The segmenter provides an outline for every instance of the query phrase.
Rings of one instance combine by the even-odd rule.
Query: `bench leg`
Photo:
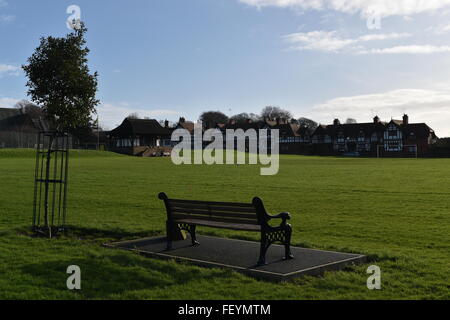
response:
[[[166,221],[166,228],[167,246],[167,250],[171,250],[172,248],[172,242],[173,234],[172,236],[173,227],[173,223],[169,222],[171,221]]]
[[[260,252],[260,256],[257,264],[258,266],[265,265],[266,265],[265,255],[269,246],[267,237],[265,233],[261,233]]]
[[[192,243],[193,246],[198,246],[200,244],[198,240],[197,242],[196,233],[196,225],[191,225],[190,227],[190,231]]]
[[[285,233],[286,231],[285,245],[285,258],[286,260],[291,259],[295,258],[294,257],[291,252],[290,245],[292,232],[292,228],[291,225],[288,224]]]

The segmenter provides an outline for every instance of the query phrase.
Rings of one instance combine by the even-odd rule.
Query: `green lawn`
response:
[[[70,169],[68,224],[74,227],[67,236],[52,240],[29,237],[27,228],[31,225],[34,164],[34,153],[29,150],[0,150],[0,299],[283,299],[450,299],[450,159],[364,159],[320,157],[282,156],[279,175],[273,176],[259,176],[259,166],[187,166],[174,166],[169,158],[136,158],[106,153],[72,151]],[[173,197],[211,200],[248,202],[256,195],[262,197],[270,213],[289,211],[293,216],[293,245],[367,254],[371,260],[369,264],[348,268],[344,271],[327,273],[322,277],[305,277],[290,283],[272,283],[256,280],[228,270],[199,268],[191,265],[145,258],[129,252],[103,248],[100,243],[113,240],[137,238],[149,235],[163,234],[165,217],[164,205],[156,196],[161,190]],[[74,292],[66,289],[66,267],[72,264],[80,265],[82,272],[82,290]],[[369,291],[366,286],[366,269],[371,264],[377,264],[382,270],[382,290]],[[200,228],[199,233],[227,237],[257,240],[259,234]]]

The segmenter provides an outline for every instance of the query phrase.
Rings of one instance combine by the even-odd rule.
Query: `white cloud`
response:
[[[377,34],[371,34],[360,36],[356,38],[347,38],[349,39],[341,38],[336,31],[311,31],[313,32],[301,33],[295,33],[284,36],[284,40],[290,44],[290,49],[297,50],[313,50],[320,51],[337,52],[347,47],[353,48],[357,45],[365,42],[379,40],[399,39],[400,38],[409,37],[411,34],[403,33]]]
[[[361,54],[426,54],[441,53],[445,53],[450,52],[450,46],[444,46],[422,45],[407,45],[403,46],[398,46],[387,48],[378,49],[362,50],[357,53]]]
[[[358,13],[363,17],[368,17],[375,13],[385,17],[394,15],[407,16],[425,12],[431,12],[448,7],[450,7],[450,0],[238,0],[242,3],[260,8],[270,6],[284,8],[292,8],[304,10],[325,10],[327,9],[350,14],[354,14]]]
[[[16,66],[4,64],[0,64],[0,77],[5,76],[18,76],[20,73],[20,68]]]
[[[97,107],[97,111],[99,116],[99,120],[101,125],[107,128],[112,129],[121,124],[124,119],[129,115],[133,113],[137,113],[141,117],[160,118],[174,116],[179,115],[179,112],[177,111],[166,109],[156,109],[150,110],[130,107],[132,106],[129,103],[124,102],[117,104],[106,103]]]
[[[411,122],[426,122],[430,127],[434,129],[439,136],[450,136],[450,127],[448,124],[450,117],[450,87],[448,84],[435,87],[431,89],[401,89],[380,93],[336,98],[317,105],[312,108],[308,114],[312,118],[327,124],[332,122],[333,118],[337,117],[344,121],[347,118],[354,118],[361,122],[368,121],[376,114],[383,120],[388,121],[392,118],[398,119],[405,113],[409,114]]]
[[[0,108],[13,108],[16,104],[16,103],[20,101],[20,99],[11,98],[7,97],[0,97]]]
[[[15,20],[16,16],[12,15],[0,15],[0,23],[4,24],[12,22]]]

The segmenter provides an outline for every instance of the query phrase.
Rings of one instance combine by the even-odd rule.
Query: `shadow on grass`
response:
[[[107,229],[89,228],[85,227],[71,226],[67,226],[65,231],[57,235],[56,234],[56,238],[73,238],[79,240],[88,240],[98,242],[110,241],[129,240],[150,237],[163,234],[161,230],[146,231],[138,232],[130,232],[119,228]],[[29,236],[34,237],[36,236],[32,230],[28,227],[24,227],[17,229],[18,233]]]
[[[154,236],[159,235],[163,232],[159,230],[136,232],[130,232],[119,228],[109,229],[88,228],[82,227],[68,226],[66,231],[64,233],[65,237],[73,238],[77,238],[81,240],[127,240]]]
[[[142,290],[155,290],[159,288],[166,288],[172,286],[182,286],[192,281],[210,281],[219,277],[231,277],[231,272],[224,270],[201,270],[195,267],[180,265],[170,261],[166,262],[142,258],[136,255],[119,252],[114,252],[106,256],[96,255],[88,257],[49,261],[41,263],[28,264],[21,267],[21,271],[32,276],[35,282],[39,287],[65,293],[79,299],[122,298],[124,294]],[[66,273],[67,267],[71,265],[78,265],[81,270],[81,290],[69,291],[66,285],[67,278],[71,275]]]

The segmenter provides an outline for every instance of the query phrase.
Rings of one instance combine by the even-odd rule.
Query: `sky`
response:
[[[0,107],[13,107],[18,100],[27,99],[26,78],[21,68],[38,45],[41,36],[63,36],[69,32],[65,21],[72,15],[66,11],[71,4],[80,7],[81,20],[88,26],[87,43],[90,50],[89,61],[90,69],[99,73],[98,97],[102,104],[97,108],[100,122],[105,129],[113,129],[129,114],[137,112],[140,116],[175,121],[180,117],[196,121],[203,110],[219,110],[230,116],[241,112],[258,113],[266,106],[273,105],[288,109],[296,117],[309,117],[323,124],[330,124],[336,117],[343,121],[349,117],[361,122],[371,121],[376,114],[383,120],[400,119],[405,112],[412,122],[426,122],[441,137],[450,136],[450,0],[162,0],[70,0],[0,0]]]

